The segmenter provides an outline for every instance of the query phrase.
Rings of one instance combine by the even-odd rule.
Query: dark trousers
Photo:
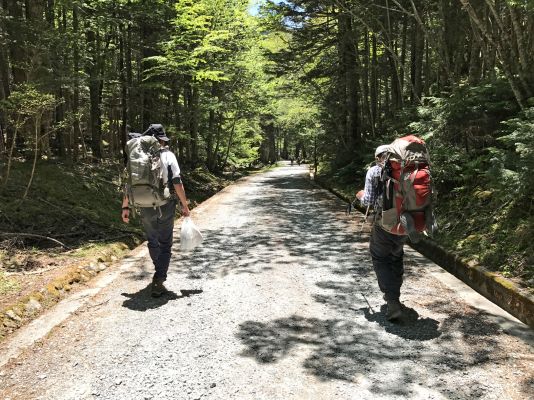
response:
[[[155,267],[154,279],[166,280],[171,256],[171,250],[173,238],[173,233],[176,205],[176,201],[172,200],[166,204],[158,208],[141,208],[141,218],[148,244],[149,253]]]
[[[375,272],[380,290],[384,293],[386,300],[398,300],[400,296],[400,289],[402,285],[404,269],[403,264],[403,246],[406,240],[406,236],[398,236],[385,231],[379,226],[375,224],[372,229],[369,247]]]

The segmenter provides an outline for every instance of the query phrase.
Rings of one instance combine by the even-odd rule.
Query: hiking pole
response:
[[[375,312],[369,302],[365,295],[362,292],[361,294],[362,296],[365,300],[366,301],[370,311],[371,311],[372,314],[376,313]]]
[[[361,235],[364,226],[367,220],[368,215],[370,207],[370,205],[368,205],[366,211],[364,215],[363,220],[360,226],[360,230],[359,230],[358,234]]]
[[[356,208],[355,205],[354,205],[357,199],[356,197],[351,203],[350,201],[346,209],[346,215],[350,215],[352,211],[353,208]]]

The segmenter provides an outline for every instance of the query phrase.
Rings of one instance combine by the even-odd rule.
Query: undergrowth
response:
[[[139,224],[125,226],[120,219],[121,196],[119,190],[119,165],[108,164],[100,165],[83,164],[75,166],[69,166],[49,161],[42,161],[38,163],[33,181],[28,196],[22,199],[25,188],[31,174],[31,164],[19,160],[14,162],[8,182],[0,191],[0,231],[12,233],[32,234],[56,239],[70,248],[99,241],[105,241],[132,235],[140,235]],[[57,243],[46,239],[20,236],[3,237],[3,245],[18,248],[57,248]]]
[[[4,272],[0,270],[0,295],[3,295],[20,289],[20,284],[16,281],[12,279],[9,278]]]
[[[74,257],[83,257],[98,253],[100,249],[114,243],[125,243],[130,248],[140,243],[143,237],[139,218],[131,218],[129,224],[124,224],[121,219],[121,204],[122,196],[120,179],[122,168],[120,163],[90,164],[80,164],[72,166],[44,160],[39,162],[28,196],[22,200],[31,172],[31,164],[20,160],[15,160],[6,186],[0,188],[0,260],[5,268],[8,264],[19,269],[24,268],[11,256],[16,253],[57,255],[67,254]],[[220,190],[240,174],[236,173],[229,177],[217,176],[200,167],[192,171],[184,171],[182,176],[191,208]],[[64,247],[49,239],[54,239],[62,243]]]

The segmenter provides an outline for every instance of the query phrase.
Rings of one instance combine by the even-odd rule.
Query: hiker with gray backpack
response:
[[[429,157],[424,141],[412,135],[394,140],[390,145],[379,146],[375,152],[376,165],[370,168],[367,173],[364,190],[359,191],[356,195],[363,205],[374,208],[375,216],[369,246],[373,264],[379,287],[387,304],[386,319],[395,320],[402,317],[404,307],[400,301],[400,289],[402,285],[404,272],[403,259],[404,254],[403,247],[407,237],[414,242],[419,241],[423,232],[433,232],[436,228],[432,208],[432,189]]]
[[[129,222],[130,213],[134,213],[137,207],[140,211],[140,216],[148,244],[149,253],[155,268],[151,288],[151,295],[158,298],[168,290],[164,286],[170,261],[176,207],[178,199],[182,206],[181,211],[184,216],[189,216],[190,213],[184,188],[180,176],[180,169],[175,155],[169,150],[168,145],[169,140],[161,124],[152,124],[141,136],[132,136],[126,145],[126,152],[128,157],[127,168],[128,179],[125,187],[122,204],[122,218],[125,223]]]

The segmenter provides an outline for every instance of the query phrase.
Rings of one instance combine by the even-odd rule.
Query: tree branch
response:
[[[0,236],[9,237],[26,237],[44,239],[55,242],[64,248],[70,250],[70,248],[63,243],[53,238],[41,235],[25,233],[18,233],[4,232],[0,232]]]

